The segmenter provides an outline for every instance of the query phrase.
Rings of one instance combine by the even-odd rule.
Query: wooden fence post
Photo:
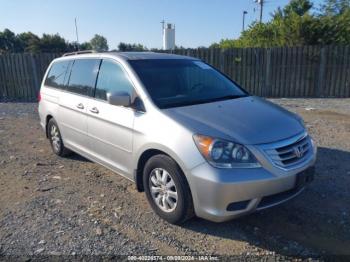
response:
[[[320,60],[318,74],[318,79],[316,83],[317,84],[316,89],[316,96],[319,97],[323,97],[324,93],[325,83],[325,75],[326,57],[326,48],[324,47],[322,47],[320,51]]]
[[[271,49],[269,48],[268,48],[264,50],[266,50],[266,59],[265,76],[264,89],[263,95],[266,97],[271,96],[271,83],[270,85],[271,79]]]
[[[33,76],[34,82],[34,89],[35,91],[39,89],[38,72],[34,57],[33,53],[32,55],[31,53],[31,63]],[[37,95],[36,93],[35,95]]]
[[[7,88],[7,82],[4,68],[5,68],[4,56],[2,55],[0,55],[0,84],[2,87],[0,91],[1,92],[0,95],[4,97],[5,98],[9,97],[9,94]]]
[[[225,56],[225,49],[221,49],[220,52],[219,62],[220,64],[220,71],[224,72]]]

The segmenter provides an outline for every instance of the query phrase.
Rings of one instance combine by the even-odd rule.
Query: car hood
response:
[[[249,96],[240,98],[210,103],[165,109],[163,112],[171,118],[193,132],[194,133],[228,139],[244,144],[257,144],[268,143],[288,138],[302,132],[305,129],[298,119],[296,115],[270,102],[258,97]]]

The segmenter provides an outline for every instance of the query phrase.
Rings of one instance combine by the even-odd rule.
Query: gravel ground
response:
[[[261,258],[272,256],[276,259],[295,258],[317,258],[329,255],[350,255],[350,99],[273,99],[272,101],[300,114],[304,119],[310,132],[319,146],[315,181],[298,197],[285,204],[232,221],[218,224],[195,218],[180,226],[171,225],[158,218],[152,211],[143,194],[137,192],[131,182],[94,163],[76,155],[65,158],[55,157],[40,127],[37,112],[37,103],[0,103],[0,255],[5,256],[19,255],[23,256],[42,255],[184,255],[234,255],[236,259],[254,256]]]

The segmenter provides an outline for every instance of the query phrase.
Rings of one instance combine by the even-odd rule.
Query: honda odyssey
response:
[[[298,195],[313,178],[316,148],[300,117],[264,99],[251,95],[222,73],[199,59],[184,56],[146,52],[108,52],[104,53],[75,52],[56,59],[50,64],[41,85],[39,107],[40,122],[55,154],[63,156],[73,151],[135,182],[137,190],[145,193],[152,209],[161,217],[169,222],[178,224],[195,215],[213,221],[220,222],[282,203]]]

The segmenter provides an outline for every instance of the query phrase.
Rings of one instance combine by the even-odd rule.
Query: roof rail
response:
[[[83,51],[78,51],[66,53],[62,55],[63,57],[68,56],[83,54],[96,53],[98,53],[94,50],[81,50]]]

